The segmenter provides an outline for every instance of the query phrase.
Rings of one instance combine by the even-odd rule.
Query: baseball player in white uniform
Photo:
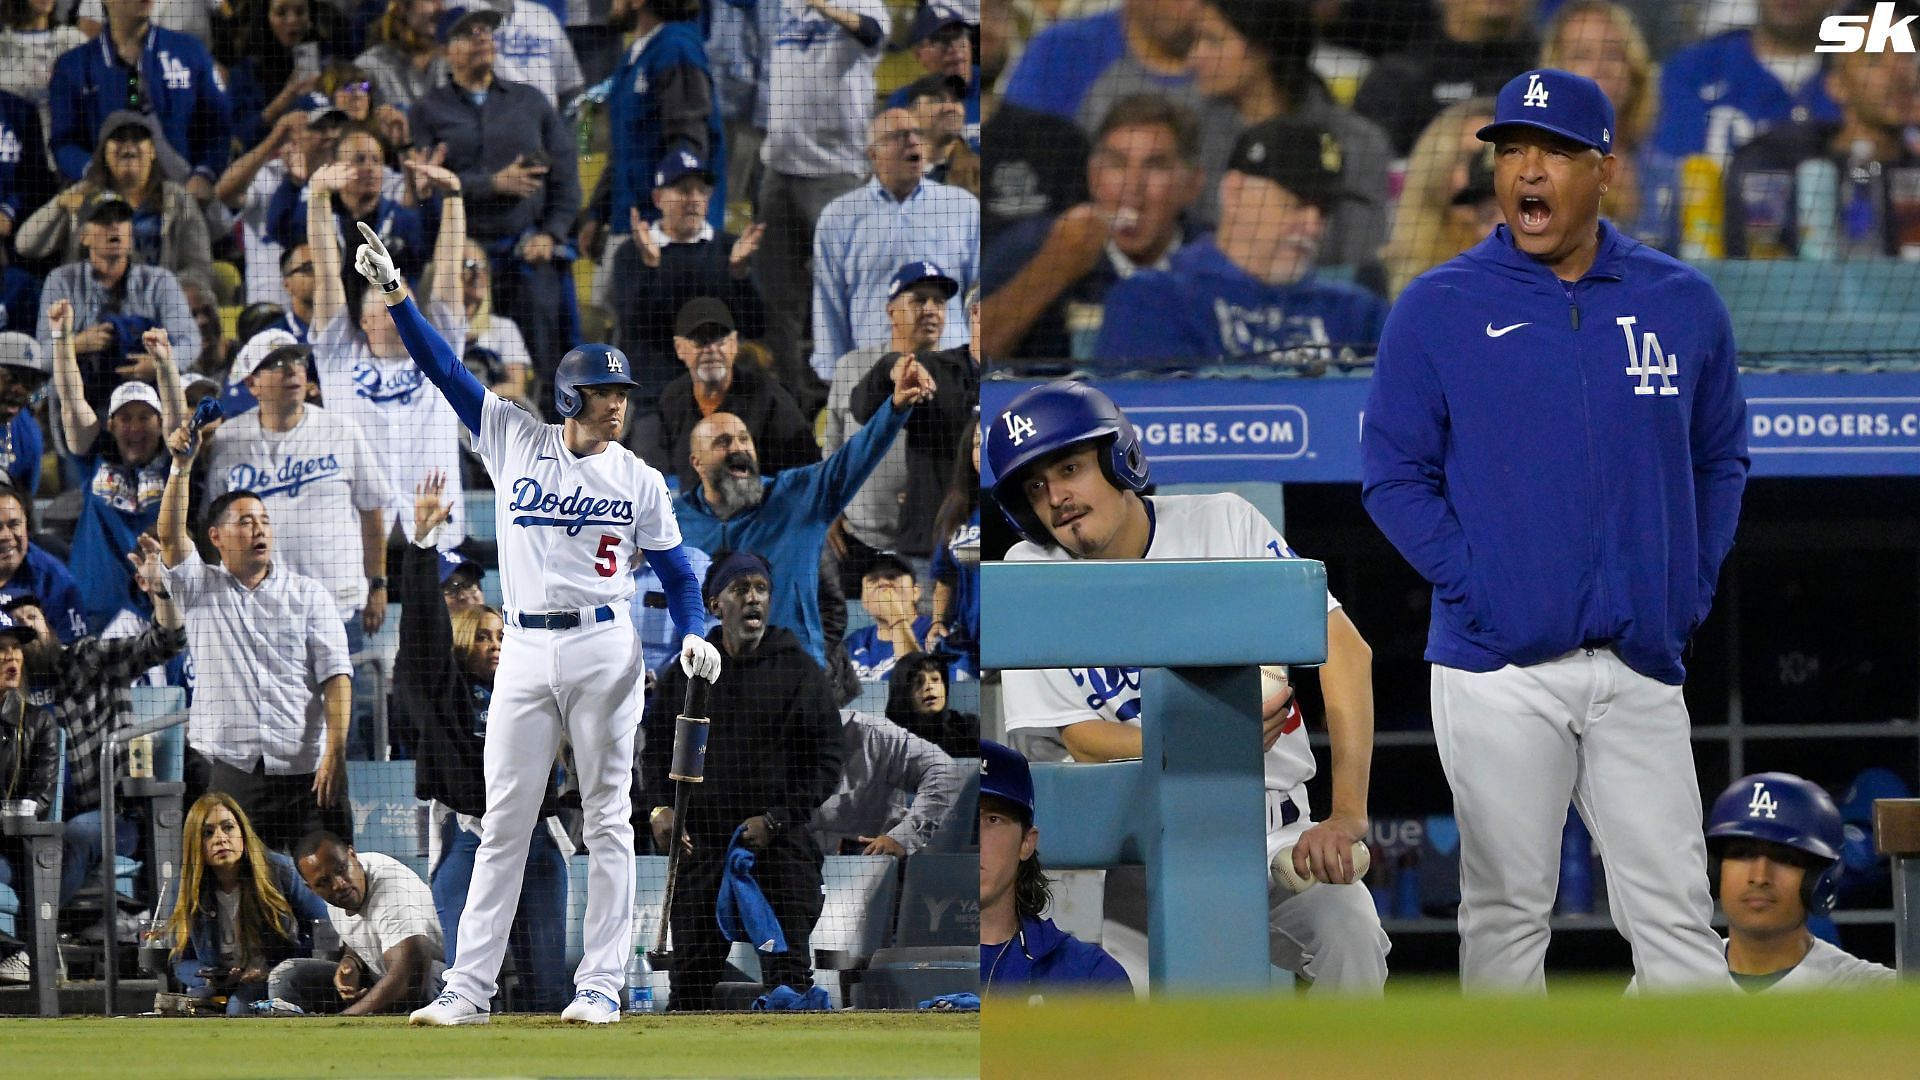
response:
[[[1029,390],[1010,403],[985,434],[994,473],[993,498],[1025,540],[1007,552],[1008,561],[1297,557],[1263,514],[1239,495],[1143,496],[1148,466],[1132,424],[1105,395],[1085,385],[1059,381]],[[1263,703],[1268,860],[1290,847],[1293,872],[1324,883],[1296,893],[1277,879],[1270,884],[1270,955],[1273,963],[1312,981],[1314,992],[1381,993],[1390,943],[1354,864],[1353,845],[1365,839],[1372,732],[1371,650],[1332,596],[1328,599],[1328,661],[1321,672],[1332,750],[1334,807],[1325,821],[1311,820],[1305,786],[1317,767],[1291,686],[1270,685]],[[1140,757],[1140,671],[1134,668],[1084,668],[1004,671],[1003,698],[1008,732],[1050,728],[1078,762]]]
[[[413,303],[379,236],[364,224],[354,267],[379,290],[411,356],[473,434],[475,447],[494,478],[506,630],[490,711],[484,766],[488,795],[455,967],[446,972],[446,992],[410,1016],[410,1024],[434,1026],[487,1023],[535,820],[563,730],[573,746],[591,862],[581,960],[574,999],[561,1015],[569,1022],[604,1023],[618,1020],[636,888],[630,793],[635,734],[641,715],[643,653],[628,621],[634,567],[642,556],[663,581],[675,622],[683,634],[681,662],[690,677],[717,678],[721,655],[704,638],[698,586],[687,562],[663,477],[618,444],[632,372],[622,352],[594,344],[569,352],[555,372],[555,398],[565,423],[549,425],[483,388]]]

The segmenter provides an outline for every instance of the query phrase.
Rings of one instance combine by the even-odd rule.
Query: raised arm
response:
[[[306,113],[291,111],[282,115],[264,139],[230,164],[216,183],[214,189],[215,197],[235,211],[241,209],[248,188],[260,170],[279,153],[291,137],[304,132],[307,122]]]
[[[458,306],[462,292],[462,267],[465,253],[466,233],[462,180],[443,166],[428,160],[408,160],[404,164],[414,182],[442,192],[440,222],[432,257],[432,278],[425,289],[431,301]]]
[[[90,451],[99,431],[98,415],[86,399],[84,381],[78,366],[73,339],[73,307],[70,300],[61,297],[50,304],[46,313],[53,355],[55,392],[59,402],[60,419],[68,448],[76,454]]]
[[[307,236],[314,267],[315,286],[312,325],[316,331],[324,331],[345,308],[347,300],[341,276],[340,244],[331,199],[332,192],[351,175],[351,166],[335,162],[316,170],[308,182]]]
[[[167,443],[172,462],[155,529],[161,544],[161,555],[166,566],[170,568],[180,565],[193,549],[187,523],[192,464],[205,440],[189,434],[187,424],[181,424],[168,436]],[[202,431],[211,430],[211,425]]]
[[[176,364],[174,353],[167,331],[161,326],[143,332],[143,345],[153,357],[162,411],[161,417],[162,429],[170,431],[188,419],[182,379]]]

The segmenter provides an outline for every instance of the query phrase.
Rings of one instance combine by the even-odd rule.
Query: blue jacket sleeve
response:
[[[704,637],[708,628],[700,597],[700,586],[683,545],[678,545],[665,551],[645,550],[645,560],[661,581],[668,600],[669,612],[680,634]]]
[[[1379,528],[1440,597],[1455,603],[1466,600],[1470,563],[1464,532],[1444,494],[1444,460],[1449,420],[1438,378],[1418,331],[1425,293],[1410,289],[1395,306],[1387,320],[1371,384],[1362,428],[1363,504]]]
[[[889,396],[862,429],[825,460],[815,465],[784,471],[775,481],[776,486],[789,477],[806,479],[813,518],[824,521],[837,516],[851,500],[885,456],[895,439],[903,429],[912,410],[897,410]]]
[[[388,308],[403,342],[417,365],[444,394],[462,423],[475,435],[479,435],[486,390],[466,368],[449,343],[430,325],[413,300],[409,298],[398,305]]]
[[[192,116],[194,175],[204,177],[210,182],[217,180],[225,171],[230,159],[233,121],[231,106],[227,92],[218,78],[210,55],[201,53],[201,69],[196,75],[198,90]]]
[[[50,143],[63,183],[78,183],[91,157],[93,143],[83,102],[91,99],[81,91],[85,80],[86,50],[76,49],[58,58],[50,83]]]
[[[267,229],[270,240],[284,248],[290,248],[305,242],[305,216],[301,193],[303,189],[292,182],[291,178],[284,178],[271,197],[267,218]]]
[[[1705,148],[1707,112],[1698,92],[1698,69],[1701,56],[1700,45],[1673,56],[1661,72],[1660,113],[1653,136],[1654,144],[1665,153],[1678,157],[1699,152]]]
[[[1714,297],[1715,314],[1718,325],[1717,344],[1695,393],[1691,421],[1691,435],[1700,564],[1700,599],[1693,618],[1695,627],[1704,620],[1711,606],[1721,568],[1734,542],[1750,460],[1747,444],[1746,403],[1738,380],[1737,357],[1730,317],[1723,305]]]

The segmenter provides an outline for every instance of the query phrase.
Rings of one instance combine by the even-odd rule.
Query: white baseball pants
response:
[[[583,831],[590,858],[582,959],[575,976],[576,990],[594,989],[622,1001],[635,905],[636,875],[631,796],[634,742],[641,717],[644,658],[624,603],[613,605],[614,620],[567,630],[538,630],[507,626],[489,712],[484,758],[488,798],[466,906],[459,923],[457,966],[446,973],[445,986],[484,1008],[492,1000],[517,905],[531,836],[558,749],[563,725],[572,745],[583,807]]]
[[[1604,862],[1612,919],[1631,947],[1639,987],[1654,991],[1731,985],[1720,940],[1713,931],[1700,798],[1682,690],[1634,672],[1609,649],[1580,649],[1545,663],[1478,674],[1434,665],[1431,684],[1433,721],[1443,767],[1453,792],[1461,839],[1461,979],[1468,991],[1542,991],[1551,911],[1557,891],[1561,834],[1570,797],[1586,823]]]
[[[1269,962],[1311,981],[1310,994],[1382,996],[1388,973],[1386,959],[1392,945],[1382,926],[1369,890],[1360,881],[1345,885],[1321,884],[1295,895],[1282,884],[1269,880]],[[1293,844],[1315,823],[1310,820],[1305,786],[1288,793],[1268,792],[1268,826],[1267,849],[1269,864],[1280,849]],[[1299,810],[1299,820],[1282,825],[1281,805],[1290,799]]]

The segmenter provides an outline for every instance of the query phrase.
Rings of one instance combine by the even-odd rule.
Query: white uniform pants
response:
[[[1636,673],[1608,649],[1579,650],[1540,664],[1477,674],[1435,665],[1432,672],[1432,709],[1438,749],[1453,794],[1461,838],[1461,979],[1469,991],[1542,991],[1551,911],[1557,890],[1562,830],[1570,797],[1586,823],[1604,862],[1612,919],[1631,947],[1638,985],[1647,991],[1730,985],[1723,950],[1712,930],[1700,799],[1682,690]]]
[[[1359,881],[1346,885],[1319,884],[1297,895],[1276,881],[1269,880],[1269,943],[1271,963],[1311,981],[1310,993],[1381,996],[1388,973],[1386,960],[1391,944],[1381,924],[1369,890]],[[1312,826],[1304,786],[1289,793],[1268,792],[1268,863],[1280,849],[1293,844]],[[1298,820],[1284,825],[1281,808],[1291,800],[1299,812]]]
[[[641,715],[644,656],[628,620],[627,604],[620,603],[612,621],[566,630],[507,628],[489,712],[483,763],[488,797],[466,905],[459,924],[457,966],[446,973],[446,988],[485,1008],[492,999],[519,897],[530,839],[564,728],[572,744],[584,814],[583,831],[590,858],[582,959],[575,977],[575,989],[593,989],[621,1001],[635,908],[636,876],[631,797],[634,742]]]

